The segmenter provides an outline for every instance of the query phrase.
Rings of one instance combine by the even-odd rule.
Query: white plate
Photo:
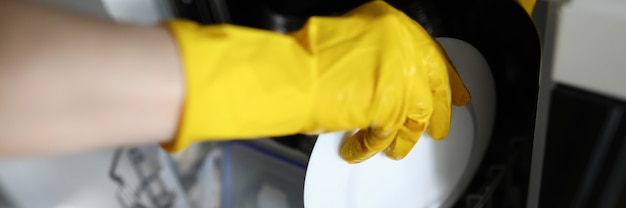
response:
[[[319,136],[309,161],[305,180],[304,203],[306,208],[345,208],[349,207],[368,208],[392,207],[396,208],[435,207],[449,207],[455,202],[474,174],[490,138],[495,114],[495,87],[488,64],[477,49],[463,41],[451,38],[437,38],[445,50],[472,95],[472,103],[463,107],[453,107],[451,129],[448,138],[441,141],[432,140],[428,134],[422,136],[409,155],[399,162],[387,158],[381,153],[360,164],[348,164],[339,157],[338,152],[342,140],[351,133],[345,132],[323,134]]]

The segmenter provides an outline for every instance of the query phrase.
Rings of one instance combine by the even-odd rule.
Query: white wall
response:
[[[574,0],[564,4],[560,9],[557,24],[557,31],[555,41],[555,49],[553,63],[553,77],[556,82],[570,85],[597,93],[620,99],[626,100],[626,53],[626,1],[608,0]]]

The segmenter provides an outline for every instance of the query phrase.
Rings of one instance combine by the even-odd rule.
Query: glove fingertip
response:
[[[470,93],[456,70],[453,64],[449,62],[447,62],[448,66],[448,75],[451,93],[451,103],[456,106],[461,106],[469,104],[471,101],[471,97]]]
[[[449,132],[449,128],[439,129],[435,128],[434,130],[432,127],[428,129],[428,133],[431,137],[432,139],[437,140],[441,140],[447,137]]]
[[[391,159],[396,160],[400,160],[406,157],[417,143],[422,135],[424,130],[421,128],[413,128],[405,126],[404,128],[400,129],[393,143],[384,151],[386,156]]]
[[[469,104],[471,101],[471,97],[467,89],[462,89],[464,90],[455,90],[456,93],[453,92],[452,99],[452,104],[456,106],[463,106]],[[458,91],[462,91],[463,92],[458,92]]]
[[[398,161],[403,159],[409,153],[411,149],[402,148],[398,148],[396,145],[392,145],[384,151],[386,156],[391,159],[394,160]]]
[[[345,161],[352,164],[359,163],[368,159],[373,156],[376,152],[369,150],[366,146],[365,142],[369,134],[368,130],[359,130],[356,134],[345,140],[342,145],[339,152],[340,157]]]

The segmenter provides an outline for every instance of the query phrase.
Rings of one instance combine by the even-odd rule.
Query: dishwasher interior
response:
[[[176,155],[168,155],[155,144],[136,147],[124,147],[81,154],[43,158],[0,159],[0,207],[122,207],[126,208],[157,207],[303,207],[303,193],[308,159],[315,144],[316,135],[294,135],[284,137],[222,142],[211,142],[195,144],[185,151]],[[540,37],[533,22],[520,6],[513,1],[499,0],[389,0],[388,2],[424,26],[432,36],[457,38],[470,43],[482,53],[491,68],[496,87],[496,117],[490,143],[483,160],[471,182],[452,207],[525,207],[530,169],[531,150],[534,132],[537,97],[539,89]],[[328,0],[304,1],[270,0],[264,1],[242,0],[191,0],[147,1],[142,5],[135,5],[136,11],[127,6],[118,9],[113,1],[102,1],[99,6],[106,11],[110,17],[120,21],[151,23],[174,17],[194,20],[203,24],[235,24],[285,33],[299,29],[311,15],[330,16],[339,15],[365,2],[361,0],[333,1]],[[538,25],[541,20],[535,19]]]

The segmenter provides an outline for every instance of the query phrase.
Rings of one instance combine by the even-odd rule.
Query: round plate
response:
[[[495,111],[495,89],[489,66],[479,51],[466,42],[451,38],[439,38],[437,39],[445,50],[472,95],[472,103],[463,107],[453,107],[450,132],[448,138],[437,142],[425,133],[407,157],[399,161],[391,160],[381,153],[360,164],[348,164],[339,157],[338,151],[342,142],[352,132],[339,132],[320,135],[315,144],[308,166],[305,180],[304,203],[306,208],[347,207],[369,208],[390,207],[400,208],[405,207],[447,207],[452,205],[469,182],[482,158],[491,134]]]

